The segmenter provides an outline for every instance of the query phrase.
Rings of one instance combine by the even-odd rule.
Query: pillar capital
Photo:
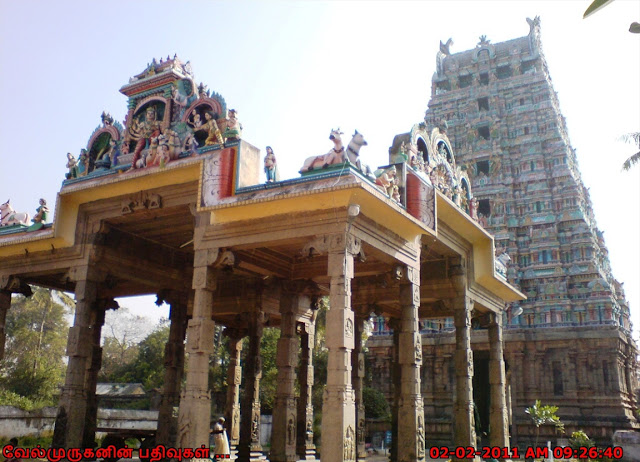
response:
[[[0,276],[0,291],[7,292],[10,294],[15,293],[19,293],[27,297],[31,296],[33,292],[31,288],[27,283],[16,277],[8,275],[3,275],[5,276]]]

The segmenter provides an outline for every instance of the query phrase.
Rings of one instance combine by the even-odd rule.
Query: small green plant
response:
[[[572,433],[569,442],[570,448],[577,449],[581,447],[591,447],[595,446],[595,442],[593,442],[583,430],[579,430]]]
[[[564,434],[564,425],[556,414],[558,410],[558,406],[546,405],[542,405],[541,400],[536,400],[535,404],[531,407],[525,409],[525,413],[529,415],[536,427],[536,431],[535,446],[537,447],[539,438],[540,428],[543,425],[551,425],[555,426],[556,430]]]

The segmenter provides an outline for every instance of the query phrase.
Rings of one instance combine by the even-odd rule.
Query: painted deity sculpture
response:
[[[376,185],[381,189],[391,198],[393,195],[394,186],[396,186],[396,179],[397,173],[395,165],[385,169],[380,169],[375,172],[376,180]]]
[[[161,126],[160,121],[157,120],[157,113],[155,107],[147,107],[145,114],[145,120],[138,122],[134,119],[130,129],[131,136],[136,141],[137,141],[132,161],[131,169],[139,168],[144,165],[139,164],[141,153],[147,143],[150,143],[153,138],[157,138],[161,133]]]
[[[191,126],[195,129],[199,129],[203,124],[199,113],[195,112],[189,117],[189,119],[186,123]]]
[[[66,166],[68,169],[68,173],[65,175],[66,179],[76,178],[78,175],[78,163],[75,157],[71,153],[67,153],[67,158],[68,160]]]
[[[264,159],[264,169],[266,176],[266,182],[268,183],[276,181],[277,165],[276,158],[272,148],[268,145],[266,148],[266,155]]]
[[[205,141],[205,146],[217,144],[223,145],[224,143],[222,135],[215,120],[213,111],[206,111],[205,116],[206,122],[201,126],[201,130],[207,130],[208,135]],[[225,131],[226,136],[227,131]]]
[[[78,162],[78,168],[77,172],[79,177],[82,176],[86,176],[89,170],[90,160],[89,155],[86,149],[81,149],[81,151]]]
[[[49,210],[46,200],[42,197],[39,201],[39,206],[36,210],[36,215],[31,219],[32,225],[28,227],[27,231],[35,231],[43,228],[48,218]]]
[[[187,152],[194,156],[199,152],[197,151],[199,146],[194,133],[189,133],[185,139],[184,145],[183,147],[183,151]]]
[[[242,131],[242,127],[241,123],[237,120],[237,112],[234,108],[229,110],[229,115],[227,119],[227,125],[224,134],[225,140],[235,141],[241,139]]]
[[[29,221],[29,214],[24,212],[16,212],[11,205],[9,199],[6,202],[0,205],[0,227],[4,226],[21,225],[27,225]]]

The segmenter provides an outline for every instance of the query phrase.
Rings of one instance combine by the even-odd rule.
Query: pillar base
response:
[[[316,456],[317,456],[315,449],[316,448],[307,448],[305,452],[305,456],[297,460],[301,461],[300,462],[304,461],[309,462],[319,461]]]

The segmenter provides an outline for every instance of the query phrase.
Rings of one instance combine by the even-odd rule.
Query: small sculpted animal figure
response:
[[[353,164],[359,169],[363,171],[362,165],[359,156],[359,152],[362,146],[368,145],[367,141],[364,139],[363,135],[356,130],[346,150],[346,156],[348,161]]]
[[[495,260],[495,270],[497,274],[502,276],[506,278],[507,274],[507,266],[511,259],[509,255],[505,252],[502,252]]]
[[[300,171],[301,173],[319,168],[325,168],[331,165],[343,162],[345,161],[344,154],[344,148],[342,142],[341,135],[344,133],[338,128],[331,130],[329,138],[334,143],[334,147],[326,154],[322,155],[309,157],[304,161],[303,166]]]
[[[10,203],[10,199],[4,203],[0,205],[0,226],[9,226],[18,224],[27,225],[29,222],[29,214],[24,212],[15,212]]]

